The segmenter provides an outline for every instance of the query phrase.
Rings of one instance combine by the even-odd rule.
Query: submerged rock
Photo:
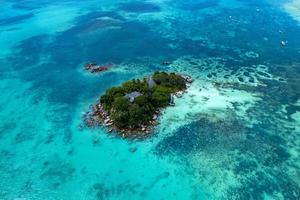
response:
[[[136,147],[132,147],[128,150],[132,153],[133,153],[137,151],[137,148]]]

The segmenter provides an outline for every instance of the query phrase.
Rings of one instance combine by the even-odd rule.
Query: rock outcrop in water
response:
[[[89,72],[92,73],[97,73],[101,72],[106,71],[110,68],[113,67],[113,64],[111,63],[103,65],[99,65],[96,63],[87,63],[84,65],[84,69]]]

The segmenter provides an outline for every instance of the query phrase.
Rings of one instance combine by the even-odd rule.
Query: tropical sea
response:
[[[300,0],[88,0],[84,1],[66,0],[0,0],[0,178],[0,200],[77,200],[112,199],[133,200],[137,199],[196,200],[279,200],[284,199],[295,200],[300,199]],[[158,70],[188,74],[195,79],[185,96],[175,99],[176,106],[165,109],[159,120],[159,124],[148,138],[141,139],[123,139],[113,134],[107,134],[105,128],[78,128],[82,121],[82,115],[109,88],[134,78],[141,78]],[[91,61],[102,63],[115,63],[114,67],[103,73],[91,74],[84,71],[83,64]],[[171,65],[161,65],[164,60],[172,61]]]

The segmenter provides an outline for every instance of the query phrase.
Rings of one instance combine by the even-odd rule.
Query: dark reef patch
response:
[[[160,155],[171,153],[187,155],[191,153],[194,153],[207,150],[211,148],[216,148],[222,146],[223,148],[227,147],[234,147],[239,146],[242,141],[243,136],[241,132],[244,128],[236,121],[232,121],[228,122],[224,121],[219,121],[213,122],[204,117],[199,120],[183,127],[170,136],[165,138],[158,144],[156,148],[156,152]]]
[[[147,2],[133,1],[135,2],[123,3],[119,4],[119,9],[125,11],[130,12],[141,13],[154,12],[158,12],[162,9],[159,6],[153,3]]]
[[[6,59],[7,64],[8,64],[15,70],[21,71],[26,70],[31,67],[39,63],[41,57],[45,54],[46,48],[49,43],[49,39],[50,39],[49,35],[39,35],[27,39],[21,42],[17,45],[15,49],[15,53],[10,56]],[[37,71],[37,68],[33,69]]]
[[[88,60],[96,60],[102,63],[107,63],[112,62],[117,64],[125,60],[134,60],[138,57],[143,57],[147,56],[154,57],[165,55],[170,58],[174,51],[167,45],[168,41],[156,34],[146,25],[137,21],[132,21],[128,22],[114,12],[93,12],[88,14],[78,17],[74,26],[68,30],[61,33],[53,37],[46,35],[39,35],[23,41],[16,47],[15,53],[2,63],[11,67],[15,70],[17,70],[23,75],[19,76],[32,83],[32,88],[43,90],[47,87],[47,93],[51,101],[63,103],[75,103],[78,96],[91,95],[95,95],[92,93],[85,93],[83,88],[89,87],[90,91],[99,91],[99,87],[104,90],[110,83],[110,78],[116,74],[109,73],[101,79],[88,79],[79,75],[75,68],[80,64]],[[98,28],[99,18],[111,18],[115,22],[109,22],[114,24],[117,21],[123,22],[118,25],[121,29],[113,29],[104,34],[96,35],[93,40],[93,45],[90,45],[90,41],[89,32],[82,31],[95,28],[95,22]],[[40,62],[44,57],[49,58],[41,63]],[[107,21],[99,26],[106,25]],[[70,90],[69,84],[73,85]],[[122,80],[121,74],[119,79]]]
[[[283,170],[291,156],[286,148],[286,139],[273,133],[283,132],[279,126],[274,125],[275,121],[262,114],[261,118],[260,116],[261,123],[250,128],[245,127],[241,122],[234,120],[216,121],[218,122],[211,121],[204,117],[199,120],[181,128],[171,135],[163,139],[156,147],[155,152],[160,156],[173,156],[188,164],[199,152],[204,153],[212,158],[219,157],[219,152],[227,152],[227,154],[222,156],[221,160],[224,170],[231,169],[241,186],[230,187],[227,196],[231,197],[235,196],[238,199],[262,199],[265,193],[269,194],[280,193],[287,199],[298,199],[300,195],[300,187],[290,176],[287,171]],[[198,172],[202,176],[201,167]],[[254,108],[253,112],[257,111],[257,108]],[[256,112],[256,116],[261,114]],[[247,114],[251,115],[252,111]]]
[[[32,140],[34,139],[34,135],[35,135],[33,131],[34,130],[27,129],[26,131],[20,132],[16,134],[14,141],[15,144],[16,142],[16,144]]]
[[[65,128],[64,133],[63,141],[65,145],[70,144],[71,144],[73,136],[72,131],[68,129],[66,129]]]
[[[41,179],[46,180],[49,182],[50,186],[55,188],[62,184],[63,184],[70,180],[75,172],[75,168],[70,164],[66,162],[59,159],[55,159],[50,161],[44,166],[45,168],[40,176]]]
[[[268,170],[252,170],[245,179],[245,173],[242,177],[241,183],[242,183],[240,187],[232,188],[228,191],[228,196],[234,196],[238,199],[263,199],[266,194],[272,194],[281,193],[284,199],[299,199],[300,195],[300,189],[299,185],[283,173],[279,170],[275,171],[270,169]]]
[[[95,193],[97,200],[103,200],[108,199],[111,197],[116,196],[127,193],[133,194],[137,193],[141,186],[139,183],[134,184],[129,181],[125,181],[117,185],[114,185],[110,186],[106,184],[102,183],[98,183],[94,184],[92,188],[92,192]]]
[[[206,0],[196,1],[190,0],[187,0],[183,1],[177,1],[177,5],[180,9],[194,11],[200,10],[208,8],[210,8],[218,6],[219,2],[219,0]]]
[[[34,17],[34,14],[30,13],[28,14],[20,15],[8,18],[0,19],[0,26],[3,26],[14,25],[18,23],[20,23],[26,20]]]
[[[58,4],[63,2],[59,0],[40,0],[38,3],[34,1],[22,1],[20,4],[20,1],[8,0],[12,3],[12,8],[16,9],[17,10],[24,10],[29,11],[37,9],[44,8],[51,5],[52,4]],[[65,0],[64,3],[71,2],[73,1],[71,0]]]
[[[10,133],[14,131],[16,127],[17,123],[15,122],[2,122],[1,126],[0,127],[0,139],[8,133]]]

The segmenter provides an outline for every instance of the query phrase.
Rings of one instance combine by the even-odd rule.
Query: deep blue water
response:
[[[40,1],[32,0],[24,1],[8,0],[0,2],[0,193],[0,199],[175,199],[242,199],[300,199],[300,28],[299,21],[300,7],[298,1],[248,0],[158,0],[154,1],[128,0],[51,1],[45,0]],[[142,140],[125,140],[107,134],[105,129],[77,128],[82,122],[81,117],[106,89],[133,78],[142,77],[156,70],[174,71],[191,75],[196,80],[182,99],[176,99],[176,106],[165,110],[153,135]],[[115,68],[98,75],[87,74],[83,69],[83,64],[90,61],[101,63],[115,63]],[[173,61],[169,67],[160,63],[165,60]],[[129,152],[132,147],[138,148],[136,152]],[[288,43],[282,47],[281,41]]]

